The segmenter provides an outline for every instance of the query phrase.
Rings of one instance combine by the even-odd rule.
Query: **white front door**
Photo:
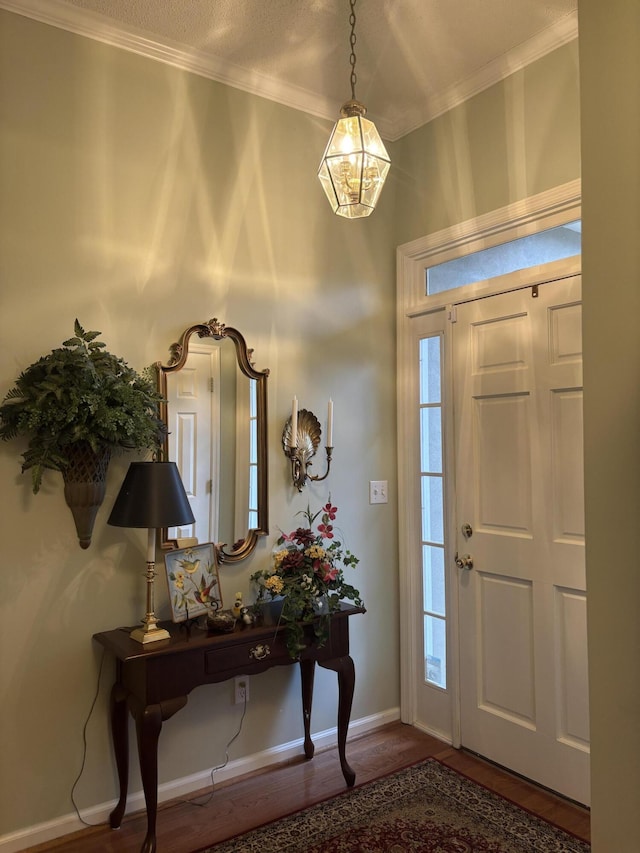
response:
[[[456,306],[453,330],[453,366],[456,520],[454,535],[459,561],[460,723],[461,745],[582,803],[589,803],[589,766],[586,607],[584,548],[582,430],[582,370],[580,276],[540,285],[535,296],[531,287]]]

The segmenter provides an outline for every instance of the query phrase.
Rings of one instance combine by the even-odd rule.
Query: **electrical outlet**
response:
[[[248,677],[245,676],[235,677],[234,684],[234,698],[235,704],[242,704],[248,702],[249,698],[249,682]]]
[[[388,502],[388,481],[370,481],[369,486],[369,504],[383,504]]]

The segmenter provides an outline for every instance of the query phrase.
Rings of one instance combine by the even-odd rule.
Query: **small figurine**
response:
[[[241,618],[243,623],[248,626],[253,625],[255,621],[255,617],[253,613],[250,608],[246,607],[241,607]]]
[[[239,618],[241,614],[243,607],[243,596],[242,592],[237,592],[235,596],[234,605],[233,603],[232,612],[234,617]]]

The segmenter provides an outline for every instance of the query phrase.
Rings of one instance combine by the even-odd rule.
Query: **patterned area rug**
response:
[[[434,760],[428,760],[377,781],[363,785],[327,801],[206,849],[200,853],[411,853],[538,853],[588,853],[590,845],[541,820]]]

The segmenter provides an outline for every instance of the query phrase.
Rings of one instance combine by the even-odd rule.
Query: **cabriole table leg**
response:
[[[304,752],[307,759],[311,759],[314,754],[315,748],[310,735],[310,727],[313,693],[315,666],[315,661],[308,659],[300,660],[303,712],[304,734]]]
[[[129,759],[128,744],[128,721],[127,692],[120,683],[115,683],[111,692],[111,703],[110,712],[112,737],[119,784],[119,799],[109,818],[110,828],[115,829],[120,828],[126,805],[128,782]]]
[[[355,782],[355,773],[347,762],[346,755],[346,743],[355,685],[355,668],[352,658],[347,655],[336,659],[325,661],[319,661],[320,666],[335,671],[338,676],[339,699],[338,708],[338,745],[341,767],[346,782],[349,787],[353,786]]]

